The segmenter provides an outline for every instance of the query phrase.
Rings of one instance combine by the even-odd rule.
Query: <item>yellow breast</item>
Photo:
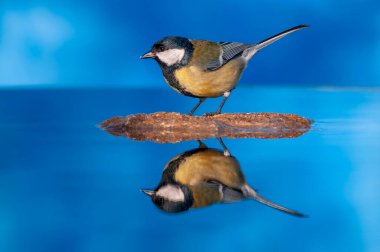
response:
[[[221,152],[211,149],[205,151],[197,153],[185,159],[175,174],[175,180],[183,184],[193,186],[197,185],[201,182],[208,181],[218,181],[223,184],[229,187],[236,188],[240,188],[245,182],[244,178],[239,165],[237,161],[232,157],[228,157],[224,156]]]
[[[212,59],[217,59],[221,49],[214,44],[206,44],[210,42],[199,41],[197,42],[192,42],[196,44],[192,59],[187,66],[175,71],[175,77],[183,88],[184,87],[186,91],[196,96],[203,97],[217,97],[223,95],[223,93],[231,90],[235,87],[247,63],[243,59],[239,58],[230,61],[219,69],[212,71],[206,71],[202,68]],[[199,43],[205,44],[200,46]]]

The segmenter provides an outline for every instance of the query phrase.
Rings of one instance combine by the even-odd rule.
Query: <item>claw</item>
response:
[[[220,114],[220,111],[219,113],[217,112],[206,112],[208,113],[204,113],[203,116],[208,117],[214,116]]]

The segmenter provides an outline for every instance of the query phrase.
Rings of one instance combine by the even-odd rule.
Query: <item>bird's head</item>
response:
[[[175,184],[168,184],[162,186],[155,190],[148,190],[142,189],[144,190],[140,190],[151,197],[152,201],[157,207],[166,212],[172,213],[176,213],[188,210],[193,204],[193,199],[192,194],[190,190],[187,186]]]
[[[158,61],[162,65],[169,66],[183,66],[187,64],[192,54],[193,50],[193,45],[188,38],[172,36],[170,37],[166,37],[161,39],[154,43],[150,51],[140,57],[142,59],[153,58]]]

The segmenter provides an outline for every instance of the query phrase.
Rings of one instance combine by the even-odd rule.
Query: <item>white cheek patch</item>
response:
[[[156,195],[167,199],[171,201],[180,202],[184,202],[184,198],[185,198],[183,191],[179,188],[181,187],[171,185],[167,185],[162,187],[156,192]]]
[[[185,49],[168,49],[168,50],[161,52],[157,53],[156,56],[164,63],[168,66],[170,66],[172,65],[180,62],[184,56],[185,52]]]

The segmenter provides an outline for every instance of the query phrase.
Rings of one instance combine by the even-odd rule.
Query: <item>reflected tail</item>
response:
[[[247,185],[242,188],[243,194],[244,192],[245,197],[253,199],[257,201],[270,207],[286,213],[289,214],[299,217],[306,217],[308,216],[294,210],[289,209],[277,204],[270,201],[260,196],[254,189]]]

